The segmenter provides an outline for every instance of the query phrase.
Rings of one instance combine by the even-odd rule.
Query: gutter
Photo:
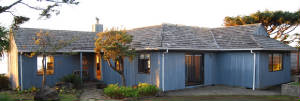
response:
[[[164,53],[163,51],[162,58],[162,90],[165,91],[165,57],[164,59],[166,53],[167,55],[168,52],[168,47]]]
[[[257,48],[252,48],[236,49],[217,49],[219,48],[213,49],[205,49],[189,48],[135,48],[136,51],[156,50],[156,51],[161,50],[168,50],[166,49],[171,50],[186,51],[247,51],[251,50],[262,51],[294,51],[297,49],[273,49]]]
[[[253,61],[253,79],[252,90],[254,91],[255,90],[256,76],[256,53],[253,52],[253,50],[249,51],[254,55],[253,58],[254,56]]]

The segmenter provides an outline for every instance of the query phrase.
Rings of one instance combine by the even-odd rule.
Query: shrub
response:
[[[136,89],[129,87],[123,87],[125,86],[119,87],[118,84],[111,84],[109,85],[107,86],[109,87],[104,88],[104,94],[105,94],[110,97],[112,98],[123,99],[121,98],[132,97],[138,97],[138,93]]]
[[[9,79],[8,77],[3,74],[0,74],[0,89],[9,89],[10,84]]]
[[[72,83],[74,86],[74,88],[80,88],[82,83],[81,80],[81,78],[79,76],[72,74],[68,75],[67,75],[61,78],[60,81],[63,82],[68,83]]]
[[[15,101],[15,100],[9,97],[8,94],[1,94],[0,97],[0,101]]]
[[[137,88],[138,92],[139,95],[142,96],[155,96],[159,91],[159,87],[158,89],[155,85],[151,85],[147,83],[139,83]]]
[[[112,84],[108,85],[105,89],[104,87],[104,94],[105,94],[110,97],[113,98],[121,99],[124,98],[131,97],[148,96],[152,96],[156,95],[159,91],[159,87],[158,89],[155,85],[151,85],[146,83],[139,83],[137,87],[136,88],[130,87],[123,87],[125,86],[119,87],[118,84]]]

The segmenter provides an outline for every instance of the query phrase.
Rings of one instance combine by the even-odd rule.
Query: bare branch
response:
[[[20,2],[20,4],[22,4],[32,9],[39,10],[45,10],[42,8],[36,7],[30,6],[30,5],[23,2]]]
[[[299,24],[295,25],[290,31],[283,33],[286,34],[287,34],[293,31],[297,28]]]
[[[21,2],[23,0],[19,0],[17,1],[12,4],[11,5],[2,7],[0,5],[0,13],[2,13],[6,11],[17,4]]]
[[[9,13],[13,16],[17,16],[15,15],[14,15],[12,11],[3,11]]]

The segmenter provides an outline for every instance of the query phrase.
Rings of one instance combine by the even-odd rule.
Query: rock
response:
[[[155,96],[157,97],[161,97],[165,96],[165,92],[162,91],[158,91]]]
[[[51,88],[47,86],[44,88],[43,88],[35,94],[34,99],[34,101],[59,101],[59,97],[57,91],[56,92],[55,88]]]
[[[70,89],[74,88],[74,85],[72,83],[64,82],[60,82],[56,83],[56,88],[62,89],[60,88]]]
[[[107,87],[107,85],[105,84],[96,84],[96,88],[98,89],[102,89]]]
[[[96,88],[98,89],[102,89],[107,87],[107,84],[104,83],[104,81],[98,81],[97,85],[96,83]]]

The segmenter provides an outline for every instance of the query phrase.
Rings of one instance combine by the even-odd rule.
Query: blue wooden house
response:
[[[133,40],[131,46],[137,50],[137,54],[133,61],[125,60],[125,75],[127,86],[137,85],[140,81],[156,85],[164,91],[181,89],[203,85],[221,85],[238,86],[248,88],[263,88],[288,82],[290,82],[291,75],[290,70],[290,51],[295,49],[269,37],[264,27],[260,24],[255,24],[238,26],[215,28],[204,28],[189,26],[170,24],[158,25],[128,30],[128,34],[133,35]],[[107,63],[102,60],[100,55],[94,52],[94,44],[97,32],[101,32],[104,26],[100,24],[94,26],[94,32],[87,32],[41,29],[55,35],[55,40],[68,40],[74,37],[79,38],[68,46],[58,50],[56,55],[47,57],[47,84],[51,86],[55,84],[62,76],[69,74],[77,74],[86,80],[101,80],[108,84],[117,83],[121,84],[121,79],[119,75],[109,67]],[[11,39],[11,44],[12,48],[9,53],[9,75],[12,82],[12,87],[26,89],[33,86],[40,87],[42,78],[40,70],[41,68],[41,56],[28,57],[24,54],[34,52],[37,46],[33,44],[33,38],[40,29],[28,28],[20,28]]]

